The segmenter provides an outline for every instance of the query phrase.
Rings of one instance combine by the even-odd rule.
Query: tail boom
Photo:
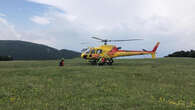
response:
[[[127,56],[142,55],[144,55],[148,54],[152,55],[152,58],[156,58],[156,51],[159,46],[160,43],[158,42],[155,46],[152,51],[134,51],[120,50],[113,52],[110,54],[112,58],[116,57]]]

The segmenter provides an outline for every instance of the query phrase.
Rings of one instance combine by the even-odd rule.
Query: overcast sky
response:
[[[107,39],[125,39],[138,38],[145,39],[142,41],[138,41],[119,43],[115,43],[116,45],[121,46],[125,49],[146,49],[151,50],[157,41],[160,41],[161,43],[158,53],[159,56],[163,56],[177,50],[186,50],[195,49],[195,13],[194,15],[195,7],[195,0],[0,0],[0,40],[21,40],[44,44],[60,49],[70,49],[78,51],[87,46],[96,46],[102,44],[90,38],[90,37],[94,36]],[[82,43],[87,42],[89,43]]]

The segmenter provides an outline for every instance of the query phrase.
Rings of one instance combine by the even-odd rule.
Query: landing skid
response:
[[[92,65],[103,65],[108,64],[106,65],[111,65],[115,62],[114,61],[112,58],[98,58],[100,59],[92,60],[87,61]]]

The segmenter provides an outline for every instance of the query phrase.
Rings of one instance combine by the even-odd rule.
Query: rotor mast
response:
[[[107,42],[109,41],[105,40],[101,42],[104,42],[104,45],[107,45]]]

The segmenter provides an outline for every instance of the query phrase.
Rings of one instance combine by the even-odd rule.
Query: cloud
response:
[[[56,39],[48,35],[44,32],[44,33],[40,31],[36,30],[31,30],[27,31],[20,32],[21,36],[22,34],[22,39],[21,40],[32,42],[36,43],[41,44],[47,45],[52,47],[56,47]]]
[[[62,42],[57,39],[64,40],[64,45],[63,43],[59,43],[59,45],[72,48],[73,44],[68,42],[76,42],[74,49],[78,49],[83,46],[79,45],[79,40],[75,41],[76,38],[80,38],[82,41],[95,42],[94,40],[90,40],[89,37],[96,35],[103,38],[116,39],[142,38],[146,40],[143,41],[136,42],[130,43],[117,43],[117,45],[122,45],[126,50],[130,47],[134,49],[139,49],[143,48],[151,49],[155,43],[160,40],[161,44],[159,52],[161,56],[165,55],[173,51],[183,49],[189,49],[194,48],[195,44],[193,43],[195,34],[194,32],[195,22],[193,22],[195,17],[192,10],[195,10],[195,2],[192,0],[187,1],[183,0],[172,0],[171,2],[167,0],[138,0],[134,1],[126,0],[115,1],[111,0],[102,0],[94,1],[86,0],[84,4],[82,0],[54,0],[56,1],[48,0],[30,0],[31,2],[35,2],[41,4],[48,5],[56,8],[62,10],[62,12],[51,14],[48,16],[58,20],[52,22],[55,29],[51,29],[47,31],[52,31],[53,36],[66,36],[65,38],[61,38],[57,37],[56,41],[58,42]],[[74,16],[72,20],[66,16]],[[65,39],[69,39],[67,43]],[[96,43],[92,43],[93,45]]]
[[[9,24],[6,19],[0,17],[0,40],[16,40],[20,39],[21,35],[17,32],[14,26],[14,25]]]
[[[37,16],[35,16],[31,18],[31,22],[32,21],[38,24],[45,25],[50,24],[50,22],[49,18]]]
[[[0,13],[0,17],[5,17],[6,15],[2,13]]]
[[[170,18],[171,19],[177,19],[179,20],[187,18],[193,16],[193,12],[195,1],[193,0],[188,0],[186,3],[186,0],[172,0],[171,2],[168,0],[138,0],[134,1],[130,0],[119,0],[121,1],[114,0],[116,1],[110,0],[99,0],[93,1],[89,0],[85,0],[85,3],[81,0],[35,0],[30,0],[30,1],[55,7],[56,8],[60,9],[79,18],[81,22],[89,25],[96,26],[99,24],[102,25],[107,25],[107,26],[115,24],[120,24],[121,22],[125,23],[129,23],[134,17],[147,18],[151,17],[152,16],[166,16]]]

